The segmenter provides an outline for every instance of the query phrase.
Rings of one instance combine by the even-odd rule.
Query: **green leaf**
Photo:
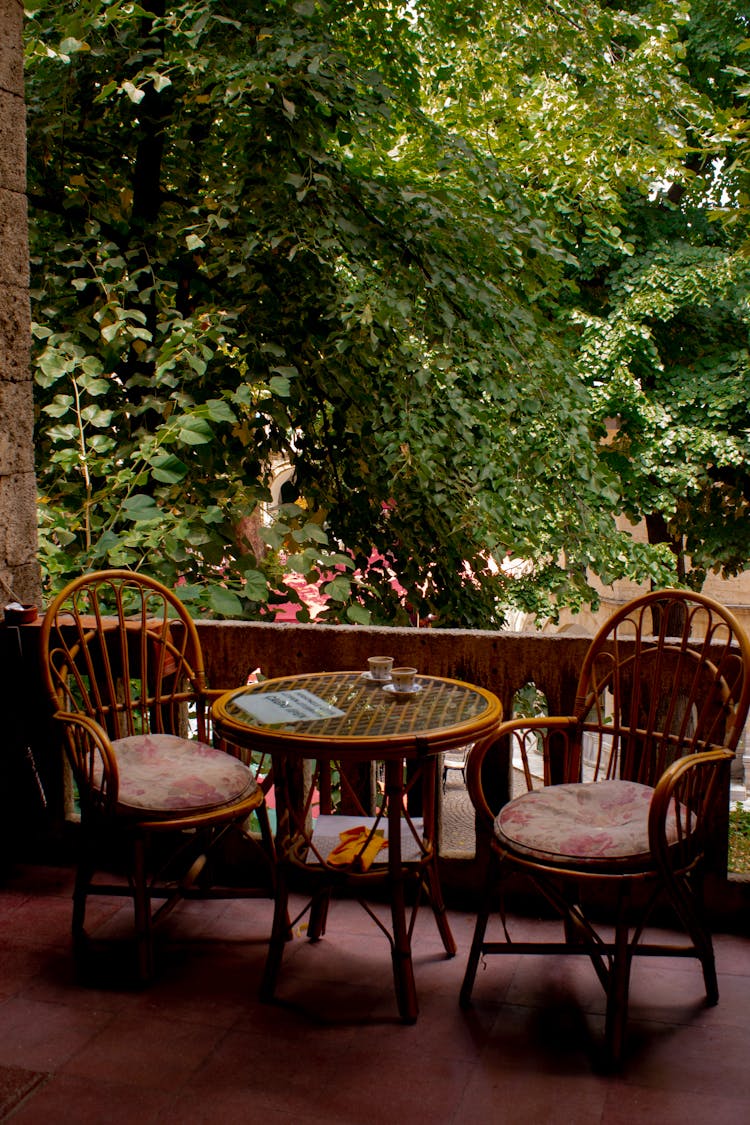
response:
[[[233,618],[241,618],[243,614],[243,607],[240,598],[233,592],[219,585],[213,585],[208,588],[207,595],[210,607],[217,613],[224,617]]]
[[[203,592],[203,587],[196,583],[183,583],[178,585],[174,588],[174,592],[181,602],[188,604],[198,602],[202,596]]]
[[[290,391],[290,383],[289,379],[274,375],[269,380],[269,387],[273,394],[281,398],[288,398]]]
[[[327,583],[323,587],[323,593],[336,600],[345,601],[351,596],[351,583],[349,579],[343,576],[340,576]]]
[[[80,379],[81,386],[91,397],[96,397],[107,392],[110,388],[110,382],[106,379],[84,374]]]
[[[144,494],[138,493],[124,499],[122,504],[123,512],[126,518],[138,523],[151,522],[162,519],[162,514],[153,497]]]
[[[228,404],[223,399],[209,399],[206,403],[208,414],[212,421],[219,423],[233,423],[237,421],[237,417]]]
[[[73,407],[73,400],[72,396],[63,396],[59,395],[55,397],[54,401],[43,408],[44,412],[51,417],[59,418],[64,416]]]
[[[87,44],[73,37],[67,37],[60,42],[60,52],[65,55],[72,55],[80,51],[85,51],[89,50]]]
[[[95,405],[91,405],[81,410],[81,417],[88,424],[102,428],[109,427],[114,415],[114,410],[102,409]]]
[[[180,441],[189,445],[201,445],[210,443],[213,439],[214,435],[212,428],[205,419],[194,416],[186,416],[179,419],[177,426],[177,435]]]
[[[371,624],[372,614],[362,606],[358,605],[352,605],[347,608],[346,613],[346,617],[354,624],[358,624],[367,626]]]
[[[252,601],[263,603],[267,602],[268,598],[268,582],[264,575],[258,570],[250,570],[245,573],[245,582],[243,590],[245,597]]]
[[[112,531],[108,530],[103,532],[95,544],[92,553],[92,557],[98,559],[104,559],[112,552],[118,549],[121,545],[121,537]]]
[[[183,480],[188,472],[188,466],[175,455],[160,455],[152,458],[151,463],[151,472],[154,479],[162,483],[171,484],[176,484]]]
[[[160,92],[164,89],[172,85],[171,79],[167,75],[153,71],[150,74],[154,85],[154,89],[158,92]]]
[[[320,525],[313,521],[307,521],[302,529],[302,534],[303,540],[312,540],[317,543],[328,544],[328,537],[326,533]]]
[[[130,81],[126,81],[122,83],[120,88],[125,92],[130,100],[135,104],[139,104],[143,99],[145,95],[145,90],[139,89]]]

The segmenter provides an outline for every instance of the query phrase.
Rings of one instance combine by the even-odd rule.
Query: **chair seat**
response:
[[[141,815],[180,816],[209,811],[252,796],[259,788],[249,768],[230,754],[200,742],[166,734],[147,734],[126,737],[111,742],[116,754],[119,776],[119,792],[118,813],[131,816]]]
[[[638,868],[651,866],[648,833],[649,808],[654,789],[631,781],[609,780],[598,782],[553,785],[523,794],[506,805],[495,820],[495,835],[501,845],[519,855],[543,863],[562,866],[595,867],[615,862]],[[670,844],[677,841],[676,818],[671,814],[667,824],[667,839]]]

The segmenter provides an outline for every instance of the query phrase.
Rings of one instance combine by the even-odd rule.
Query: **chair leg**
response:
[[[703,936],[705,940],[700,949],[699,954],[703,972],[707,1003],[711,1006],[715,1006],[718,1002],[719,998],[718,982],[715,963],[715,958],[712,939],[710,934],[706,932]],[[699,944],[695,943],[697,949]]]
[[[711,933],[700,917],[703,911],[701,890],[693,885],[687,876],[680,880],[673,878],[667,886],[669,897],[691,941],[702,967],[706,992],[707,1002],[711,1007],[718,1003],[719,996],[713,944]]]
[[[80,859],[77,868],[73,895],[72,933],[75,948],[81,946],[85,940],[85,917],[88,892],[94,870],[94,865],[88,854]]]
[[[703,972],[706,994],[706,999],[709,1006],[715,1006],[718,1002],[719,998],[718,981],[717,977],[712,942],[711,944],[710,956],[704,953],[700,958]]]
[[[491,911],[492,898],[496,888],[499,871],[499,864],[494,851],[490,857],[483,897],[478,910],[473,937],[466,968],[460,992],[459,1004],[463,1009],[471,1006],[471,996],[488,923]]]
[[[616,926],[613,953],[608,983],[605,1028],[605,1043],[608,1060],[615,1065],[619,1064],[622,1054],[628,1015],[628,1006],[629,986],[632,958],[629,942],[629,927],[626,917],[625,903],[622,903]]]
[[[290,937],[290,924],[288,912],[288,889],[284,871],[280,868],[276,872],[275,885],[274,914],[265,965],[259,991],[259,999],[264,1002],[271,1002],[274,997],[285,946]]]
[[[153,937],[150,894],[147,882],[146,863],[146,844],[143,838],[139,837],[134,841],[133,895],[139,978],[144,983],[150,981],[154,975]]]

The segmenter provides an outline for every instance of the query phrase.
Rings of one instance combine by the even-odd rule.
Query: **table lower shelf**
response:
[[[340,815],[321,815],[313,821],[313,840],[315,847],[322,858],[326,859],[330,853],[340,843],[340,833],[362,826],[370,829],[375,823],[375,818]],[[424,856],[408,824],[401,822],[401,845],[403,862],[419,862]],[[373,862],[374,867],[388,865],[388,849],[384,849]],[[422,818],[414,818],[412,823],[418,836],[422,839],[423,823]],[[387,841],[389,827],[386,819],[382,818],[378,826]],[[317,863],[316,855],[310,851],[307,863]]]

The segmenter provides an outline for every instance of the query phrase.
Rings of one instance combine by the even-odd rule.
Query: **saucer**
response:
[[[392,683],[388,683],[383,686],[382,690],[399,696],[414,694],[420,692],[423,686],[419,684],[415,684],[410,687],[398,687]]]
[[[4,616],[5,622],[9,625],[29,624],[35,622],[38,617],[38,610],[36,606],[32,604],[23,604],[16,602],[12,602],[4,607]]]
[[[369,670],[361,673],[361,677],[360,678],[372,684],[377,684],[383,686],[390,682],[391,678],[390,673],[383,677],[374,677]]]

